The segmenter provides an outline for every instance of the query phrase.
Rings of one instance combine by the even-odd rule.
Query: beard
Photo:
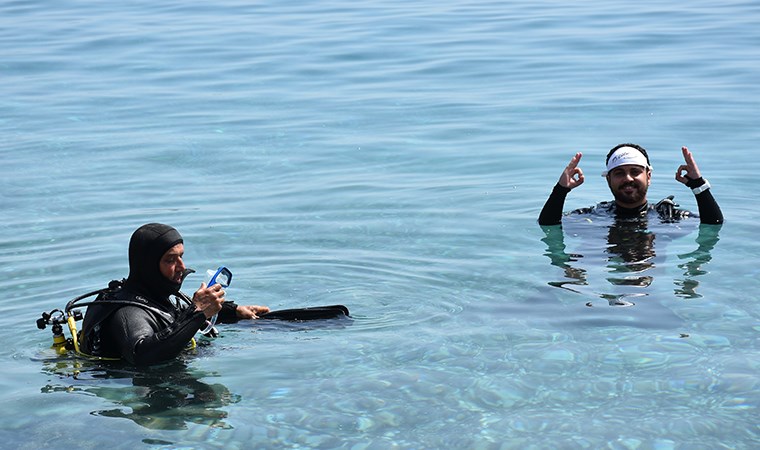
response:
[[[648,188],[648,186],[635,181],[623,184],[612,190],[613,195],[617,203],[624,205],[634,205],[640,203],[645,200]]]

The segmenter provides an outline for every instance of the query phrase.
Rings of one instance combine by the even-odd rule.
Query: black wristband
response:
[[[696,179],[693,179],[687,176],[684,177],[689,181],[687,181],[686,186],[692,189],[702,186],[706,182],[703,177],[700,177]]]

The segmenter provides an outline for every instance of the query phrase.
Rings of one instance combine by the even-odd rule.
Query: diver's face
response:
[[[636,165],[624,165],[615,168],[608,173],[607,179],[610,189],[615,198],[617,204],[623,207],[630,208],[638,207],[646,203],[646,196],[648,188],[651,182],[651,171],[644,167]]]
[[[181,283],[184,272],[186,268],[182,259],[184,255],[184,247],[182,243],[179,243],[165,252],[160,261],[159,264],[160,271],[163,276],[175,283]]]

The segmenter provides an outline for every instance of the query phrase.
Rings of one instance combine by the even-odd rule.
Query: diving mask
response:
[[[212,270],[207,270],[208,279],[205,286],[209,287],[215,284],[220,284],[223,288],[227,288],[230,284],[232,279],[232,273],[228,268],[221,266],[216,271]],[[218,313],[211,317],[206,328],[200,332],[206,336],[214,328],[218,315]]]

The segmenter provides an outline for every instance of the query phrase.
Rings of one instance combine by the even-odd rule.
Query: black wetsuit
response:
[[[566,214],[582,214],[601,213],[620,218],[642,218],[652,214],[657,214],[661,220],[670,222],[679,220],[688,217],[698,217],[701,223],[708,224],[723,224],[723,216],[721,210],[709,189],[695,195],[699,211],[699,216],[685,210],[677,209],[672,200],[672,196],[654,205],[647,203],[638,208],[629,209],[618,206],[615,202],[603,202],[593,207],[574,210]],[[540,225],[556,225],[561,224],[565,199],[570,190],[558,184],[554,187],[540,214],[538,221]],[[688,181],[687,186],[692,189],[701,186],[706,182],[703,178]]]
[[[122,358],[135,365],[147,365],[171,359],[181,352],[206,322],[204,314],[196,309],[189,298],[180,292],[181,283],[176,283],[164,277],[160,271],[160,261],[165,252],[184,240],[174,228],[167,225],[152,223],[141,227],[133,233],[129,247],[130,274],[123,283],[112,283],[110,289],[101,293],[94,304],[88,307],[81,330],[80,349],[83,353],[94,356]],[[235,303],[226,302],[218,317],[220,322],[236,321]]]
[[[206,325],[206,318],[202,311],[198,311],[187,296],[179,292],[173,302],[168,298],[157,300],[151,300],[124,287],[118,286],[100,294],[95,303],[88,308],[80,337],[80,349],[85,354],[98,357],[121,358],[135,365],[148,365],[174,358],[185,348],[196,333]],[[219,323],[232,323],[238,320],[235,312],[237,305],[233,302],[224,302],[218,317]]]

